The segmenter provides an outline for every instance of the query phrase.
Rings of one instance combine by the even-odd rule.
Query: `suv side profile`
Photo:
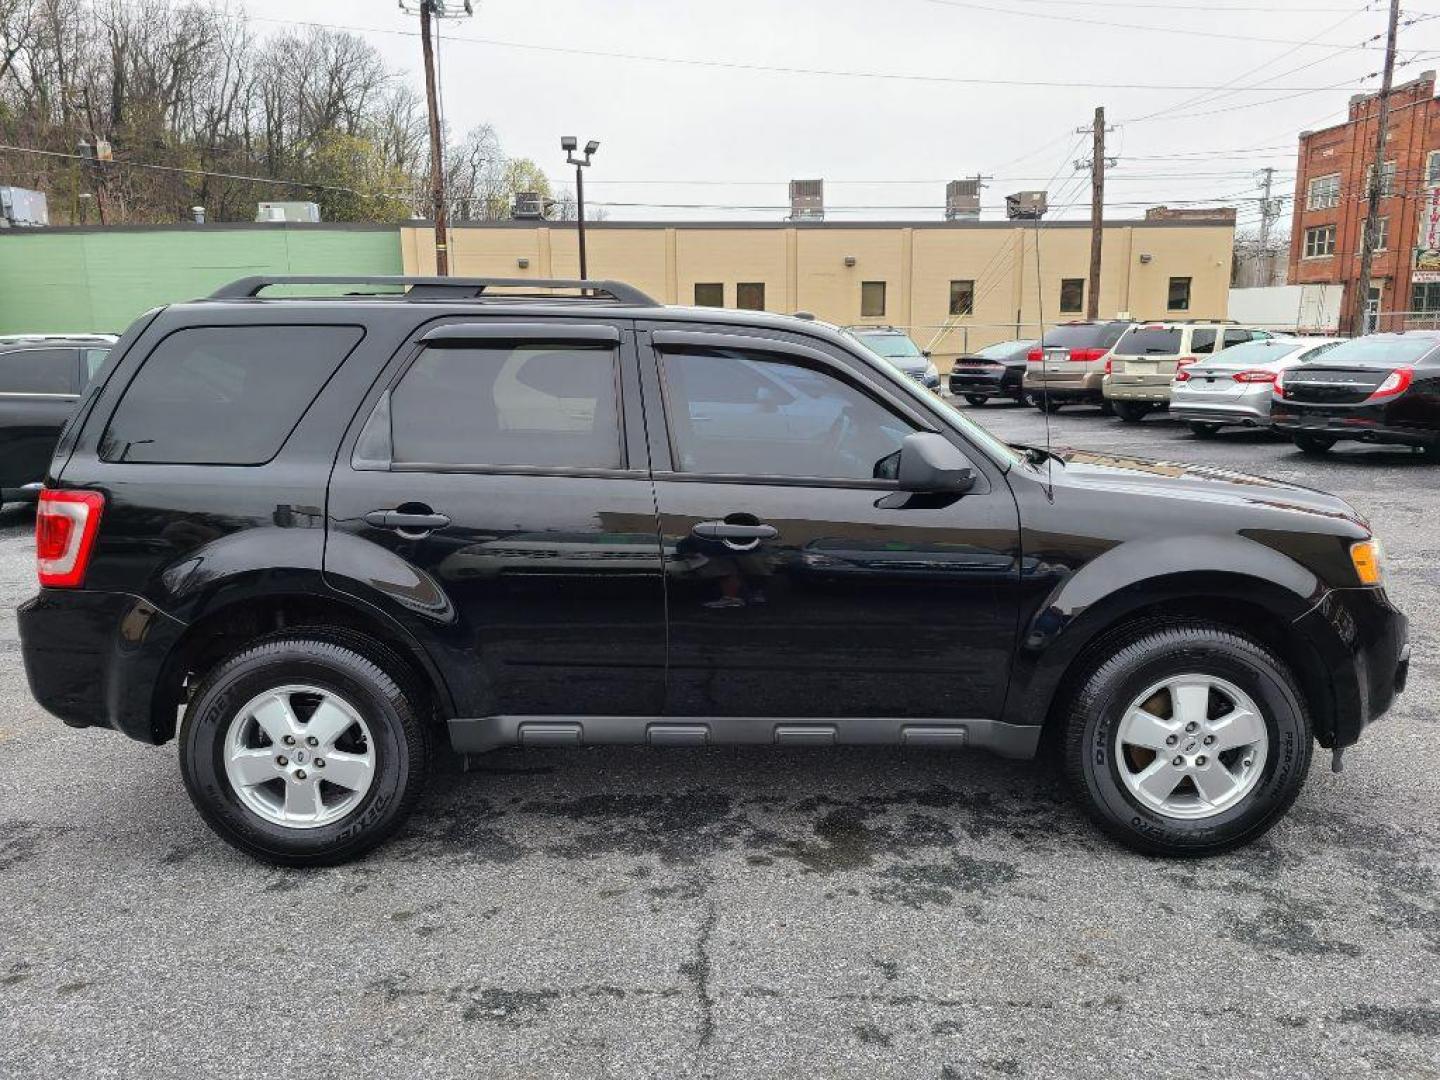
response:
[[[1169,407],[1173,379],[1179,369],[1232,346],[1271,337],[1270,332],[1223,323],[1167,322],[1134,327],[1115,345],[1104,380],[1103,394],[1119,418],[1127,422],[1139,422],[1153,409]]]
[[[436,739],[467,755],[505,746],[704,745],[975,747],[1022,759],[1053,747],[1079,800],[1103,830],[1142,852],[1208,855],[1253,840],[1284,814],[1305,780],[1314,746],[1350,746],[1403,688],[1410,654],[1405,620],[1386,597],[1378,541],[1353,508],[1327,494],[1239,474],[1092,453],[1009,446],[830,325],[763,313],[663,307],[627,285],[603,281],[247,278],[206,299],[149,313],[127,332],[59,441],[36,518],[40,593],[18,613],[25,665],[37,701],[71,727],[107,727],[154,745],[177,739],[182,776],[197,810],[224,840],[261,859],[300,866],[351,859],[393,834],[420,797]]]

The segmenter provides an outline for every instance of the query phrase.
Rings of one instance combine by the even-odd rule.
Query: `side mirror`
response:
[[[898,485],[902,491],[921,493],[943,493],[962,494],[969,491],[975,486],[977,478],[971,462],[941,434],[927,432],[919,432],[906,437],[902,443],[897,474]]]

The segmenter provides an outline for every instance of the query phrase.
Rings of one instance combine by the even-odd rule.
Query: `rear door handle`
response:
[[[720,541],[737,548],[750,548],[758,545],[760,541],[775,539],[779,534],[775,527],[767,524],[734,524],[723,521],[700,522],[692,527],[692,534],[703,539]]]
[[[444,514],[432,513],[409,513],[393,510],[378,510],[367,513],[364,518],[367,524],[377,528],[393,529],[403,533],[424,533],[448,527],[452,520]]]

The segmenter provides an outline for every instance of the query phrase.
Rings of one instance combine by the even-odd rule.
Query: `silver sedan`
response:
[[[1272,392],[1277,375],[1283,370],[1317,359],[1344,339],[1307,337],[1303,338],[1274,338],[1240,344],[1178,369],[1172,383],[1169,413],[1171,418],[1189,422],[1193,433],[1202,437],[1214,436],[1225,425],[1264,427],[1269,425]]]

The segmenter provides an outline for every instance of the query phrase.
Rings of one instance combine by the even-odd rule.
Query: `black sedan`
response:
[[[1341,439],[1419,447],[1431,458],[1440,461],[1440,331],[1411,331],[1370,335],[1342,343],[1326,353],[1321,360],[1284,371],[1275,384],[1271,415],[1274,429],[1289,435],[1302,452],[1322,455]]]
[[[1033,340],[1010,340],[987,346],[973,353],[963,354],[956,359],[949,376],[948,388],[952,395],[965,398],[972,405],[983,405],[992,397],[1008,397],[1018,401],[1022,399],[1022,387],[1028,353],[1038,344]]]

